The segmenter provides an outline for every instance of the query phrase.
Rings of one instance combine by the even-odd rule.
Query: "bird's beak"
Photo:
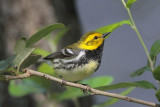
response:
[[[106,33],[105,33],[101,36],[104,38],[108,36],[106,35],[108,35],[112,32],[108,32]]]

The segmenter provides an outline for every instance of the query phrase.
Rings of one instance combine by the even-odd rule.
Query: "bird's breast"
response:
[[[96,69],[97,69],[99,65],[98,61],[92,60],[91,59],[88,63],[83,65],[79,66],[78,65],[72,69],[68,70],[64,68],[59,69],[55,69],[55,71],[58,75],[62,76],[65,80],[72,81],[78,81],[83,79],[89,76],[93,73],[94,73]],[[74,64],[70,65],[71,66]],[[69,66],[68,64],[67,66]]]

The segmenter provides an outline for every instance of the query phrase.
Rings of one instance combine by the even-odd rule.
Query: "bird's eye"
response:
[[[97,35],[96,37],[95,35],[94,39],[98,39]]]

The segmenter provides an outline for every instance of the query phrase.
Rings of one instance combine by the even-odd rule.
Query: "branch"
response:
[[[50,75],[39,72],[33,70],[27,69],[25,69],[23,70],[24,74],[22,74],[15,76],[6,75],[5,78],[7,80],[22,79],[32,76],[38,76],[43,77],[50,80],[65,84],[65,85],[78,88],[85,90],[86,90],[92,93],[92,95],[98,95],[107,96],[120,99],[131,102],[137,103],[148,106],[155,107],[160,107],[159,105],[155,103],[142,100],[137,99],[135,98],[124,96],[118,94],[107,92],[102,91],[92,88],[89,87],[81,84],[75,83],[70,82],[59,79],[55,77],[51,76]]]

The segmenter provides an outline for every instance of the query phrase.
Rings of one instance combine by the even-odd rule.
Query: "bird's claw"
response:
[[[83,92],[86,96],[90,90],[90,86],[87,84],[81,84],[87,87],[84,89],[82,89]]]

